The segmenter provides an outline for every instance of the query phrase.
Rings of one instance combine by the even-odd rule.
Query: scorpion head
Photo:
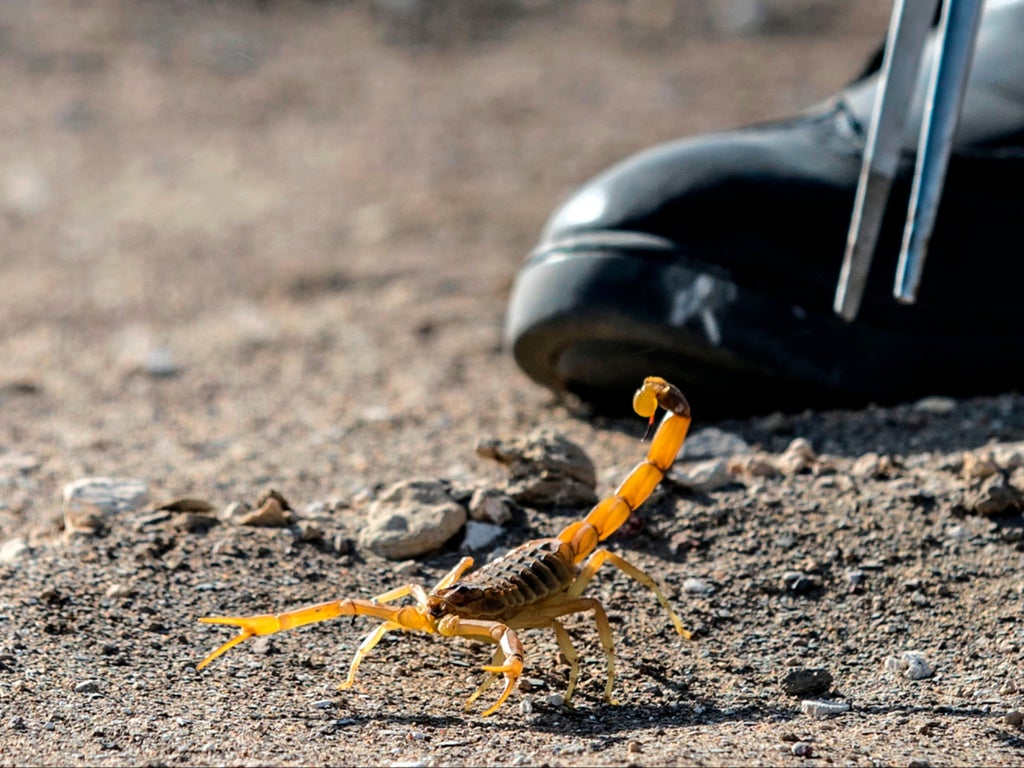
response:
[[[497,618],[506,612],[508,607],[494,591],[467,584],[457,584],[431,593],[427,599],[427,613],[435,619],[448,615],[479,618]]]

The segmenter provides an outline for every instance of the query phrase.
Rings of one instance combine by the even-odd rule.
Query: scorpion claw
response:
[[[505,664],[484,666],[483,670],[494,675],[503,674],[505,681],[505,687],[496,702],[489,708],[482,713],[481,717],[486,717],[496,712],[510,695],[522,673],[523,663],[522,658],[517,655],[510,658]],[[468,705],[473,702],[469,700]]]
[[[207,656],[197,665],[196,669],[201,670],[217,658],[236,645],[253,636],[271,634],[281,629],[279,617],[269,614],[244,617],[204,617],[197,620],[202,623],[237,626],[241,629],[241,633],[225,643]]]

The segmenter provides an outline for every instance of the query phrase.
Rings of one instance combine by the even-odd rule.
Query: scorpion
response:
[[[648,498],[673,463],[685,439],[691,418],[689,405],[679,389],[660,377],[647,377],[634,396],[633,409],[653,426],[659,406],[666,412],[651,442],[646,458],[634,468],[613,494],[598,502],[582,520],[575,521],[554,537],[527,541],[471,573],[473,558],[464,557],[428,592],[418,584],[403,585],[370,599],[344,598],[282,613],[235,617],[202,617],[199,622],[237,626],[241,632],[212,652],[196,667],[199,671],[228,650],[251,637],[265,635],[342,616],[369,616],[384,620],[359,645],[341,690],[353,686],[359,665],[389,631],[398,630],[471,638],[498,645],[489,664],[482,668],[488,675],[465,704],[466,711],[501,675],[505,686],[494,704],[481,713],[485,717],[495,713],[508,698],[524,669],[524,649],[516,630],[552,628],[570,671],[564,703],[569,705],[579,675],[579,657],[561,619],[570,614],[592,612],[608,669],[604,700],[614,705],[615,654],[610,623],[605,609],[598,600],[581,595],[604,562],[610,563],[650,590],[669,615],[677,633],[688,640],[691,636],[654,580],[641,569],[598,544],[612,534]],[[411,595],[415,604],[391,605]]]

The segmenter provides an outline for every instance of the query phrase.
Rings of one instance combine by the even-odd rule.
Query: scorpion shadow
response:
[[[630,733],[655,727],[697,727],[729,722],[785,722],[802,716],[798,708],[769,707],[758,705],[724,708],[701,704],[669,705],[622,704],[609,706],[603,704],[598,706],[566,707],[538,707],[525,723],[521,718],[481,718],[475,712],[456,715],[434,715],[401,713],[352,715],[336,721],[336,730],[343,730],[384,723],[389,726],[440,730],[457,726],[466,737],[493,734],[495,730],[518,733],[525,730],[542,733],[598,738],[607,746],[628,739]]]

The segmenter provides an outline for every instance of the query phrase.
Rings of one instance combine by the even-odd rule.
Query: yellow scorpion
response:
[[[491,716],[506,701],[523,671],[524,650],[516,630],[532,628],[551,628],[571,669],[564,701],[568,706],[579,676],[578,656],[560,618],[570,614],[592,611],[607,662],[606,702],[613,704],[612,689],[615,673],[613,638],[607,614],[599,601],[581,595],[602,564],[609,562],[651,590],[669,615],[679,635],[691,637],[653,579],[620,556],[596,545],[617,530],[654,490],[672,464],[683,443],[691,420],[689,405],[680,390],[660,377],[648,377],[634,395],[633,410],[653,423],[659,406],[667,412],[652,440],[646,459],[637,465],[613,494],[599,502],[583,520],[574,522],[555,537],[530,540],[468,575],[474,559],[465,557],[428,592],[417,583],[399,587],[370,599],[344,598],[283,613],[238,617],[205,617],[200,622],[238,626],[242,632],[209,654],[196,668],[201,669],[243,640],[341,616],[371,616],[384,620],[361,642],[341,689],[352,687],[360,663],[388,632],[397,629],[478,639],[498,645],[490,664],[482,668],[489,674],[466,702],[467,711],[500,675],[504,678],[504,688],[496,702],[482,714]],[[416,604],[399,606],[389,604],[411,595]]]

